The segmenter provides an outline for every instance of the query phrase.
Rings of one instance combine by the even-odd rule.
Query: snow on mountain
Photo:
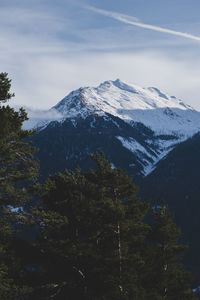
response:
[[[124,83],[118,79],[114,81],[106,81],[97,87],[86,87],[73,91],[46,113],[46,119],[44,114],[44,118],[39,117],[39,122],[37,122],[37,116],[31,119],[25,124],[25,128],[36,127],[43,129],[52,121],[64,122],[64,120],[69,119],[75,124],[78,119],[85,119],[91,115],[103,116],[108,119],[110,115],[117,117],[132,126],[138,122],[151,129],[154,133],[154,139],[145,142],[146,147],[139,142],[130,137],[116,136],[125,148],[136,154],[143,167],[143,175],[146,175],[154,169],[158,161],[171,151],[176,144],[190,137],[200,130],[200,113],[184,103],[175,97],[162,92],[158,89],[154,87],[142,88],[132,84]]]
[[[185,104],[180,100],[173,96],[170,96],[153,87],[147,88],[142,88],[132,84],[125,84],[118,79],[115,81],[107,81],[94,88],[88,87],[79,89],[72,92],[56,105],[54,108],[66,118],[73,118],[80,117],[84,118],[93,113],[99,114],[108,113],[118,117],[127,122],[140,122],[154,131],[159,134],[174,134],[187,136],[191,136],[200,129],[200,112],[195,111],[193,108]]]
[[[149,149],[147,149],[134,139],[130,137],[129,138],[125,138],[117,135],[117,139],[121,142],[123,146],[132,152],[135,153],[139,160],[143,168],[142,175],[146,176],[147,175],[151,173],[156,167],[156,164],[168,154],[174,147],[176,144],[181,142],[185,140],[185,138],[183,137],[179,137],[173,138],[169,140],[161,139],[157,138],[156,140],[146,140],[150,146]],[[151,146],[152,146],[154,150],[154,154],[152,154],[152,150]]]

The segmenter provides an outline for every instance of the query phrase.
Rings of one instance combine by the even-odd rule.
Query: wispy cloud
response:
[[[177,36],[180,36],[189,39],[200,41],[200,36],[198,36],[188,33],[181,32],[165,28],[148,24],[143,23],[138,20],[137,18],[129,16],[129,15],[122,14],[115,12],[105,10],[96,8],[97,7],[90,6],[86,6],[86,8],[92,11],[102,15],[110,17],[123,23],[139,27],[151,30],[169,34]]]
[[[134,83],[137,85],[146,87],[151,86],[155,86],[168,93],[179,97],[188,104],[200,109],[199,99],[200,91],[200,63],[196,57],[185,57],[185,59],[172,58],[159,52],[142,52],[137,52],[115,53],[84,53],[68,57],[52,56],[38,58],[24,66],[24,75],[14,90],[18,99],[18,103],[23,103],[29,106],[30,105],[36,108],[48,109],[54,105],[71,91],[82,86],[96,86],[106,80],[113,80],[119,77],[122,81]],[[15,79],[18,80],[18,75]]]
[[[76,0],[65,0],[59,1],[64,3],[63,7],[51,5],[38,0],[20,1],[20,7],[12,5],[18,1],[6,0],[11,3],[11,7],[5,7],[0,10],[0,54],[1,70],[7,72],[12,80],[12,88],[16,96],[10,104],[28,106],[41,109],[48,109],[54,105],[69,92],[82,86],[95,86],[103,81],[117,78],[143,86],[156,86],[171,94],[178,96],[195,107],[200,107],[199,101],[200,89],[200,66],[199,55],[197,47],[193,47],[193,43],[189,43],[189,50],[187,39],[162,39],[153,40],[144,35],[141,39],[140,33],[132,38],[132,30],[126,26],[103,25],[99,26],[99,19],[96,25],[96,15],[92,14],[88,19],[88,10],[73,9],[70,5],[66,6],[66,2],[73,2]],[[28,114],[33,118],[60,118],[50,112],[46,113],[31,109]],[[122,14],[121,19],[131,22],[141,22],[136,19]]]

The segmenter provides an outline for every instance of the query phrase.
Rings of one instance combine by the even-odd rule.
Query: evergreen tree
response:
[[[144,290],[141,286],[140,277],[140,270],[143,266],[143,260],[140,254],[149,227],[141,222],[147,210],[147,204],[140,202],[136,195],[136,189],[132,183],[132,179],[119,169],[112,169],[111,165],[102,155],[94,157],[98,166],[98,170],[83,173],[78,169],[76,173],[67,171],[63,174],[59,174],[52,177],[41,187],[44,210],[36,211],[36,217],[41,229],[41,237],[38,245],[41,254],[39,280],[48,287],[45,300],[51,295],[55,299],[143,299]]]
[[[18,208],[24,205],[28,198],[28,187],[30,183],[34,179],[37,174],[38,167],[36,162],[33,160],[34,149],[29,142],[24,141],[32,136],[32,132],[22,129],[23,122],[28,119],[26,113],[22,108],[18,111],[16,111],[12,108],[4,103],[11,99],[15,94],[10,93],[11,83],[7,73],[0,73],[0,272],[0,276],[2,280],[0,282],[0,299],[20,299],[24,299],[24,293],[22,287],[20,290],[20,279],[22,271],[19,266],[19,261],[17,257],[15,257],[15,249],[14,244],[16,239],[15,235],[15,231],[17,224],[22,222],[23,216]],[[15,283],[19,283],[19,288]],[[14,297],[14,293],[16,293],[16,297]]]
[[[107,260],[102,260],[101,265],[103,266],[102,271],[104,275],[104,280],[108,288],[107,293],[108,299],[143,299],[145,292],[141,285],[141,269],[144,263],[142,253],[144,248],[145,240],[149,227],[143,223],[143,220],[148,208],[148,203],[141,202],[136,195],[137,189],[133,184],[133,179],[120,169],[112,167],[109,161],[106,161],[103,154],[91,155],[96,162],[98,167],[97,171],[92,171],[85,175],[92,182],[100,186],[103,192],[102,197],[109,204],[108,207],[104,207],[104,212],[102,212],[101,227],[105,229],[101,233],[101,238],[100,243],[103,250],[102,252],[103,258],[107,252]],[[108,260],[107,269],[105,267]],[[111,281],[113,284],[109,285]]]
[[[178,229],[173,221],[173,215],[169,211],[167,206],[163,203],[160,207],[154,208],[152,213],[153,221],[152,227],[149,236],[149,247],[147,247],[145,268],[144,273],[146,277],[144,284],[148,295],[147,299],[164,300],[187,300],[196,299],[191,289],[191,275],[185,271],[180,261],[186,247],[179,244],[178,242],[180,235],[180,230]]]

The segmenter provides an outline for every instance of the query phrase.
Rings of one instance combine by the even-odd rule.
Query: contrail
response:
[[[86,8],[95,12],[102,15],[110,17],[124,23],[139,27],[151,30],[165,33],[173,35],[179,36],[190,39],[198,41],[200,41],[200,37],[187,33],[176,31],[161,27],[143,23],[139,22],[137,18],[133,17],[127,15],[101,9],[96,8],[91,6],[87,6]]]

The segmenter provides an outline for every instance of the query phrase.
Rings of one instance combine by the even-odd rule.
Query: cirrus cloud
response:
[[[146,29],[147,29],[160,32],[169,34],[182,37],[193,40],[200,41],[200,36],[198,36],[188,33],[186,33],[165,28],[158,26],[156,26],[139,22],[138,18],[134,17],[128,15],[110,11],[105,10],[101,9],[91,6],[86,6],[86,8],[92,11],[102,15],[110,17],[119,21],[123,23]]]

